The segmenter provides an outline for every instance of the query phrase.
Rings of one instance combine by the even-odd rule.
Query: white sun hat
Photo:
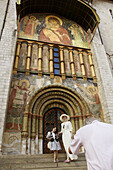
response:
[[[64,122],[63,121],[63,117],[66,117],[68,121],[69,119],[70,121],[70,117],[66,114],[62,114],[60,117],[60,121]]]

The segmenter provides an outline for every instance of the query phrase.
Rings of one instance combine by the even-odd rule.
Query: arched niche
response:
[[[36,90],[28,100],[26,105],[24,114],[23,118],[23,122],[22,141],[22,152],[23,154],[27,153],[32,154],[43,153],[43,119],[44,115],[50,108],[54,108],[56,105],[58,109],[59,108],[63,109],[70,117],[70,118],[73,128],[74,133],[82,126],[85,118],[90,115],[90,111],[88,106],[85,100],[76,92],[71,89],[61,85],[50,85],[38,90]]]

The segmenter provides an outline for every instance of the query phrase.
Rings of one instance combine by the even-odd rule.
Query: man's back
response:
[[[75,136],[77,136],[77,139],[78,137],[80,143],[78,144],[83,144],[85,150],[86,160],[87,158],[88,169],[91,170],[113,170],[113,125],[108,124],[100,122],[96,120],[94,122],[89,125],[83,126],[85,127],[80,128]],[[76,141],[76,137],[75,138]]]

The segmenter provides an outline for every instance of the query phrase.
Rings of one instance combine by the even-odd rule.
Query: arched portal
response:
[[[47,144],[48,142],[46,138],[47,133],[51,131],[54,127],[57,127],[59,132],[60,130],[61,125],[60,116],[65,113],[66,114],[67,114],[66,111],[65,111],[62,109],[58,107],[54,107],[50,109],[44,114],[43,119],[43,153],[51,153],[49,149],[47,148]],[[65,152],[63,145],[61,135],[59,138],[60,145],[61,143],[62,150],[58,152],[62,153]]]
[[[29,154],[38,154],[38,153],[42,154],[43,152],[43,118],[45,114],[49,109],[57,107],[60,110],[62,110],[70,116],[73,128],[74,134],[83,124],[84,120],[90,113],[88,106],[84,99],[75,91],[71,89],[64,86],[58,85],[50,85],[34,92],[30,97],[27,102],[23,118],[23,122],[22,141],[22,153],[24,154],[28,153]]]

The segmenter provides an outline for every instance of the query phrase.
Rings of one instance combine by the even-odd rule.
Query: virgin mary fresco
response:
[[[81,47],[88,48],[89,48],[89,44],[88,42],[87,35],[85,32],[79,25],[72,21],[67,19],[63,18],[62,19],[57,16],[53,15],[41,14],[33,14],[31,15],[25,16],[21,21],[18,28],[18,37],[21,38],[30,39],[38,41],[42,41],[50,43],[60,44],[64,45]]]
[[[62,23],[63,23],[61,19],[59,17],[51,15],[50,15],[46,17],[45,20],[46,27],[42,29],[41,33],[40,31],[39,41],[44,41],[54,43],[69,45],[71,45],[71,41],[68,31],[64,28],[62,27]]]

